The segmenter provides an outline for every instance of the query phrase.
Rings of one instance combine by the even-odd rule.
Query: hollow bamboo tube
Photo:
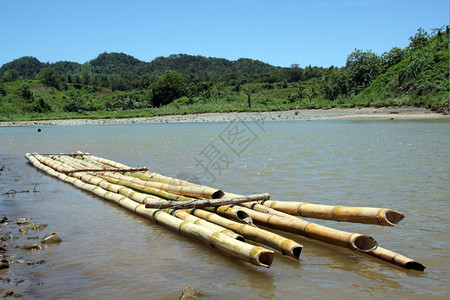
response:
[[[421,264],[413,259],[409,258],[395,252],[379,247],[375,249],[370,251],[364,251],[362,252],[378,258],[405,268],[422,271],[426,268]],[[242,205],[260,212],[268,214],[272,214],[278,216],[283,216],[289,218],[296,218],[291,215],[277,210],[254,203],[244,203]],[[147,174],[153,174],[153,180],[166,180],[169,181],[174,179],[155,173],[141,172]],[[391,223],[396,224],[394,219],[392,222],[392,216],[388,216],[387,218]],[[196,185],[191,183],[183,181],[179,181],[181,184]],[[235,194],[226,193],[226,196],[232,196]],[[403,218],[397,215],[399,219],[397,223]],[[128,167],[128,166],[118,164],[123,167]],[[163,178],[168,178],[168,180]]]
[[[378,248],[368,252],[367,253],[367,254],[391,263],[402,267],[408,269],[416,270],[419,271],[423,271],[426,267],[417,261],[395,252],[381,247],[376,247]]]
[[[213,247],[235,257],[252,263],[259,266],[270,267],[273,261],[274,252],[258,246],[254,246],[231,238],[219,232],[215,232],[214,230],[185,221],[170,215],[160,210],[146,208],[142,205],[124,196],[105,190],[98,186],[84,182],[80,179],[63,174],[40,162],[37,154],[30,155],[28,152],[25,156],[35,167],[44,171],[51,175],[71,183],[80,188],[91,192],[107,200],[112,201],[127,209],[147,218],[151,219],[160,224],[173,230],[207,243]],[[42,160],[46,158],[41,156]]]
[[[145,172],[140,172],[126,173],[126,175],[132,176],[148,181],[152,181],[164,183],[169,183],[173,185],[186,186],[195,187],[200,189],[204,189],[206,191],[213,191],[217,189],[197,184],[180,179],[166,176],[155,172],[143,171]],[[88,154],[90,156],[83,157],[83,159],[87,159],[93,162],[99,163],[105,166],[120,168],[131,168],[124,164],[110,160],[102,158]],[[80,155],[83,155],[83,152],[79,151]]]
[[[160,197],[171,200],[184,201],[188,201],[192,199],[182,195],[176,194],[157,188],[145,185],[145,182],[133,177],[117,174],[112,172],[106,171],[104,172],[96,172],[96,175],[101,177],[107,180],[112,183],[121,185],[140,191]],[[60,157],[59,159],[67,162],[71,162],[77,165],[77,166],[92,167],[95,165],[86,161],[78,160],[68,157]],[[57,156],[50,156],[56,160]],[[68,170],[63,170],[66,172]]]
[[[221,210],[222,212],[230,217],[234,218],[247,223],[252,223],[252,221],[248,214],[238,209],[226,206],[228,207],[222,207]],[[90,162],[85,162],[87,161],[82,162],[78,160],[74,159],[70,157],[53,157],[62,162],[69,162],[79,167],[84,166],[91,167],[93,164]],[[135,187],[135,189],[139,189],[145,192],[148,192],[148,189],[140,187],[135,186],[125,181],[125,182],[120,181],[116,182],[113,179],[113,182],[118,184],[131,187]],[[189,198],[179,198],[183,196],[174,195],[176,200],[177,199],[186,201],[190,201],[195,199]],[[156,196],[160,196],[160,193],[153,193],[153,189],[151,191],[152,194],[156,194]],[[268,195],[263,195],[263,197],[270,197],[270,195],[266,194]],[[167,195],[163,190],[163,195],[167,197]],[[245,197],[244,195],[240,197]],[[160,201],[158,198],[156,200]]]
[[[195,224],[207,227],[216,231],[216,232],[220,232],[238,240],[245,242],[245,240],[244,236],[224,227],[214,223],[215,222],[210,222],[206,220],[193,215],[188,212],[184,210],[176,210],[166,209],[165,212],[175,216],[183,220],[185,220]]]
[[[214,213],[206,211],[202,209],[192,209],[190,212],[194,215],[232,230],[243,235],[247,239],[255,241],[266,245],[280,251],[282,254],[287,255],[296,259],[299,259],[303,246],[300,244],[294,241],[266,230],[245,224],[240,223],[220,216]]]
[[[150,201],[157,202],[166,202],[164,199],[151,195],[140,193],[135,191],[131,189],[120,185],[112,184],[105,180],[95,176],[91,176],[86,174],[79,175],[72,175],[78,177],[82,180],[89,183],[100,186],[105,189],[125,196],[141,204],[145,204]],[[213,223],[211,223],[199,218],[188,214],[178,213],[180,214],[174,214],[175,216],[187,221],[191,222],[216,230],[217,232],[221,232],[233,238],[238,240],[245,241],[242,235],[236,233],[230,230]],[[76,167],[80,167],[80,163],[63,157],[55,156],[50,157],[55,160],[62,163],[56,167],[60,169],[64,167],[64,169]]]
[[[306,237],[318,240],[343,247],[347,247],[351,249],[361,251],[363,252],[372,250],[377,247],[377,242],[372,237],[356,233],[351,233],[334,229],[306,221],[298,218],[294,219],[270,214],[257,212],[243,207],[238,209],[247,213],[252,219],[258,223],[266,225],[270,227],[296,233]],[[222,206],[214,209],[221,214],[229,215],[229,207],[225,206]],[[109,161],[108,164],[115,167],[126,168],[128,166]],[[229,193],[225,193],[225,196],[241,196]],[[89,156],[89,158],[98,159],[95,157]]]
[[[226,226],[232,232],[227,234],[237,234],[233,232],[237,230],[246,237],[253,240],[269,246],[280,251],[284,254],[292,257],[298,259],[302,250],[302,246],[296,242],[270,232],[226,219],[212,213],[200,210],[193,210],[200,216],[210,221],[214,220],[214,223],[221,225],[228,225]],[[181,210],[164,210],[169,211],[174,215],[185,220],[189,220],[198,223],[198,217],[195,217]],[[54,159],[63,162],[71,162],[76,167],[80,167],[80,162],[68,158],[54,157]],[[239,215],[240,219],[245,217],[233,208],[226,208],[221,211],[226,212],[233,216]],[[132,195],[123,194],[131,198],[137,194],[141,194],[137,192]],[[128,188],[122,188],[118,191],[124,191]],[[144,199],[139,203],[144,203],[145,199]],[[192,218],[197,218],[197,220],[192,220]],[[228,232],[220,231],[226,234]],[[84,165],[90,166],[85,163]],[[210,201],[216,201],[215,199]]]
[[[386,226],[394,226],[405,217],[402,213],[386,208],[360,207],[333,206],[327,205],[313,204],[304,202],[284,201],[272,201],[269,200],[260,202],[265,206],[290,214],[305,217],[338,221],[362,223],[367,224],[376,224]]]
[[[252,219],[248,215],[248,214],[239,209],[227,206],[225,207],[217,207],[222,213],[232,218],[248,223],[253,223]],[[77,162],[87,166],[92,166],[93,163],[100,163],[109,162],[110,166],[117,167],[128,167],[125,165],[108,160],[90,155],[89,158],[95,158],[95,160],[91,160],[82,162]],[[149,193],[156,194],[149,190],[145,188],[132,184],[125,180],[121,181],[108,180],[108,178],[104,178],[106,179],[111,182],[111,181],[117,184],[123,185]],[[184,201],[189,201],[194,199],[191,198],[180,198],[181,196],[177,196],[173,199],[176,199]],[[74,158],[60,158],[65,160],[74,161]],[[238,197],[237,195],[229,194],[230,195]],[[162,196],[157,193],[156,196]],[[118,178],[121,178],[120,175],[118,175]],[[165,199],[170,198],[166,196]],[[240,197],[246,197],[244,196],[239,196]]]
[[[334,229],[306,221],[299,218],[296,219],[283,217],[259,212],[243,207],[238,208],[247,213],[256,223],[264,225],[268,227],[294,233],[313,239],[354,250],[365,252],[375,249],[377,246],[377,242],[372,237],[356,233],[352,233]],[[217,213],[221,213],[218,209]]]
[[[211,188],[205,187],[193,186],[179,185],[180,180],[178,179],[170,178],[170,180],[156,180],[158,181],[152,180],[152,175],[157,173],[145,172],[129,172],[125,174],[127,175],[136,179],[136,180],[129,178],[127,180],[137,183],[141,185],[148,186],[156,188],[170,192],[176,194],[199,198],[216,199],[223,197],[224,194],[222,190]],[[109,166],[121,169],[126,169],[131,167],[125,167],[125,165],[113,161],[98,157],[90,155],[89,157],[83,157],[83,159],[91,161],[95,161]]]

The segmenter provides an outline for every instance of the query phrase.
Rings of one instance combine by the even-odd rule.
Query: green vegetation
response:
[[[211,112],[248,111],[264,111],[319,108],[348,107],[416,106],[429,108],[438,112],[449,113],[449,27],[444,28],[434,29],[432,35],[420,29],[410,39],[410,44],[404,49],[395,47],[379,56],[372,52],[355,49],[347,58],[346,65],[340,68],[332,66],[328,68],[312,67],[301,68],[295,63],[289,68],[275,67],[256,60],[242,59],[235,61],[182,54],[159,57],[148,63],[122,53],[102,53],[96,58],[84,64],[69,62],[43,63],[32,57],[23,57],[3,65],[0,69],[0,121],[75,118],[113,118]]]

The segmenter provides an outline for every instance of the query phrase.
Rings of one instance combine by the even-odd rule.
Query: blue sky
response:
[[[70,61],[84,63],[96,57],[103,52],[122,52],[148,62],[159,56],[182,53],[235,60],[243,57],[255,59],[277,66],[287,67],[294,63],[304,66],[344,66],[347,57],[354,49],[371,50],[380,55],[394,47],[404,47],[408,45],[410,36],[414,35],[420,26],[429,32],[434,28],[449,24],[449,0],[228,0],[130,0],[126,1],[110,0],[0,0],[1,37],[0,42],[0,65],[24,56],[34,56],[43,62]]]

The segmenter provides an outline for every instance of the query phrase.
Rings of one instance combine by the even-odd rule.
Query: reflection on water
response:
[[[0,212],[10,218],[30,217],[37,223],[45,223],[64,240],[59,246],[45,249],[39,254],[47,263],[32,269],[33,279],[24,287],[28,296],[58,299],[76,297],[177,299],[185,285],[193,285],[208,293],[207,299],[238,298],[250,299],[311,298],[353,298],[370,295],[373,299],[391,296],[406,298],[448,298],[449,270],[449,213],[448,209],[450,169],[449,124],[443,121],[325,121],[321,122],[276,122],[235,124],[233,131],[247,130],[245,138],[237,139],[228,123],[149,124],[41,127],[40,134],[35,127],[0,128],[0,165],[5,166],[0,177],[0,194],[12,188],[32,190],[36,186],[40,192],[17,194],[13,197],[0,195]],[[172,176],[179,174],[194,175],[204,184],[243,194],[269,192],[275,200],[292,200],[328,204],[386,207],[401,211],[407,216],[394,228],[319,220],[315,222],[343,230],[364,233],[375,237],[381,246],[417,259],[427,267],[424,273],[406,270],[365,255],[292,235],[285,235],[305,245],[299,262],[277,254],[271,269],[263,269],[232,259],[204,245],[181,236],[44,174],[29,166],[24,158],[25,152],[56,153],[76,150],[89,152],[133,166],[149,165],[153,171]],[[213,154],[222,160],[212,161]]]

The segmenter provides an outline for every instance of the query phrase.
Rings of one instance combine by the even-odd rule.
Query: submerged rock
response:
[[[8,222],[8,218],[6,216],[2,216],[0,219],[0,224],[6,224]]]
[[[1,259],[0,262],[0,270],[6,269],[9,268],[9,264],[8,260],[4,259]]]
[[[26,227],[29,229],[36,231],[42,231],[46,226],[47,228],[47,224],[41,224],[29,223]]]
[[[20,248],[24,250],[41,250],[42,248],[43,247],[39,244],[26,244],[20,247]]]
[[[186,286],[183,290],[180,299],[185,300],[196,300],[205,295],[202,291],[195,287],[191,286]]]
[[[18,225],[25,225],[29,223],[30,221],[30,219],[28,218],[17,218],[16,223]]]
[[[51,232],[47,234],[42,238],[41,243],[46,244],[57,244],[61,242],[62,241],[60,237],[54,232]]]

